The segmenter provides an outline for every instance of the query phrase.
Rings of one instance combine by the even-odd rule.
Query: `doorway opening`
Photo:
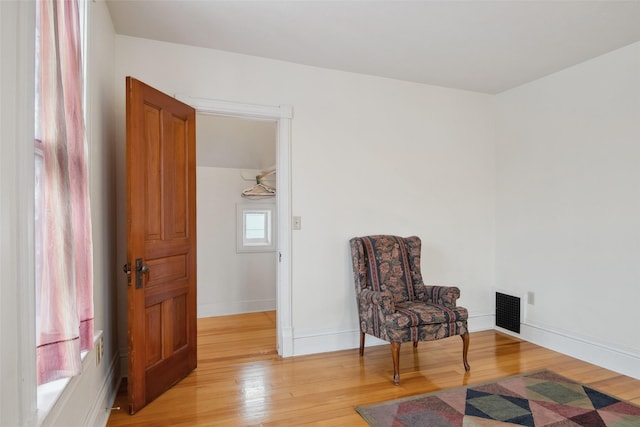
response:
[[[276,148],[277,124],[275,120],[237,117],[196,113],[196,170],[198,278],[198,318],[232,315],[276,310],[276,277],[277,259],[275,234],[273,230],[277,216],[275,192],[256,193],[245,197],[245,189],[254,187],[259,176],[264,188],[276,190]]]
[[[177,96],[178,99],[196,109],[198,120],[197,128],[201,126],[202,116],[214,116],[218,118],[232,118],[259,121],[275,124],[275,186],[276,190],[275,201],[275,220],[276,249],[273,255],[275,266],[275,301],[276,323],[276,345],[278,354],[282,357],[293,356],[292,314],[291,299],[291,247],[290,160],[292,108],[288,106],[268,106],[238,103],[211,99],[186,96]],[[207,263],[204,253],[198,252],[198,264]],[[198,190],[198,206],[202,203],[205,196]],[[198,187],[205,186],[204,191],[206,191],[208,184],[199,183]],[[199,282],[206,280],[206,276],[199,276]],[[199,229],[198,234],[200,239],[205,238]],[[202,145],[203,141],[197,141],[197,146]],[[202,218],[198,218],[199,226],[202,222]],[[211,197],[216,197],[212,192]],[[260,270],[254,273],[260,274]]]

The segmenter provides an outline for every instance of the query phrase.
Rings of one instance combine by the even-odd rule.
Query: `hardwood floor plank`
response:
[[[401,384],[395,387],[392,382],[393,372],[389,345],[367,347],[363,358],[359,357],[357,349],[280,359],[276,351],[275,311],[202,319],[198,319],[198,368],[187,377],[134,416],[127,414],[126,388],[121,387],[115,406],[121,406],[121,411],[113,411],[107,425],[111,427],[129,426],[182,427],[191,426],[367,426],[366,422],[355,412],[354,407],[444,389],[489,381],[503,377],[541,369],[550,369],[562,375],[636,404],[640,404],[640,381],[607,370],[494,331],[472,333],[469,355],[471,372],[466,373],[462,365],[462,342],[455,338],[420,344],[417,350],[406,344],[401,347],[400,362]]]

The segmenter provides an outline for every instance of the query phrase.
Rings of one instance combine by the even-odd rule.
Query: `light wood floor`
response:
[[[203,319],[198,320],[198,368],[186,378],[135,415],[127,415],[126,391],[121,389],[115,404],[123,409],[113,411],[107,426],[239,426],[254,425],[277,426],[368,426],[352,408],[356,406],[474,383],[545,368],[640,406],[640,381],[595,366],[494,331],[472,333],[468,358],[472,371],[465,374],[461,359],[462,341],[456,337],[434,342],[421,342],[416,352],[409,343],[402,346],[400,356],[401,386],[393,386],[391,351],[388,345],[366,348],[364,358],[358,357],[358,349],[282,359],[278,357],[275,347],[275,312],[268,312]]]

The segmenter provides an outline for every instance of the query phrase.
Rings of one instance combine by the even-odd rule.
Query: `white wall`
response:
[[[496,279],[498,287],[520,293],[535,292],[534,305],[527,305],[525,336],[618,371],[640,378],[640,311],[637,306],[640,298],[640,44],[636,43],[497,96],[498,115],[497,182],[497,220]]]
[[[275,199],[249,200],[241,197],[242,190],[252,186],[255,182],[244,180],[241,175],[254,176],[258,174],[258,170],[250,171],[232,168],[196,167],[197,193],[197,252],[198,256],[197,273],[197,309],[198,317],[205,317],[274,310],[276,306],[276,252],[236,253],[236,204],[250,205],[255,203],[275,205]]]
[[[494,251],[495,167],[494,101],[492,96],[298,65],[260,58],[116,35],[116,66],[118,150],[118,176],[124,172],[124,77],[131,75],[167,93],[266,105],[293,105],[291,162],[292,190],[291,198],[293,215],[302,216],[302,230],[293,232],[292,253],[292,295],[295,353],[357,346],[358,325],[348,246],[348,239],[357,235],[384,233],[422,236],[424,243],[423,270],[427,282],[459,285],[462,289],[461,303],[468,307],[472,316],[470,328],[478,327],[492,310],[490,288],[493,283]],[[118,259],[124,259],[124,229],[119,227]],[[119,300],[120,318],[126,318],[126,299]],[[126,341],[126,327],[120,324],[121,347]],[[124,224],[124,210],[118,208],[119,223]],[[127,285],[122,278],[118,285],[121,290]],[[118,189],[123,190],[124,181],[120,180]]]
[[[91,426],[105,425],[109,413],[104,409],[110,406],[115,396],[115,385],[118,379],[115,306],[115,209],[113,130],[114,126],[113,101],[114,32],[105,2],[88,2],[89,11],[88,116],[88,136],[90,155],[90,189],[92,208],[94,251],[94,301],[96,330],[104,330],[104,357],[101,365],[96,365],[95,353],[91,351],[85,361],[83,374],[73,378],[46,418],[36,412],[35,361],[35,330],[33,324],[33,237],[32,233],[33,211],[33,108],[34,8],[32,2],[4,2],[0,3],[2,55],[2,94],[0,98],[2,126],[2,222],[2,307],[0,366],[2,370],[0,425],[5,426],[32,426],[41,418],[42,425]]]

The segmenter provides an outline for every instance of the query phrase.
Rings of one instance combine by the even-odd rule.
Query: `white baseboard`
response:
[[[520,335],[495,327],[500,331],[541,346],[612,371],[635,378],[640,380],[640,354],[608,344],[595,341],[591,339],[580,337],[570,333],[532,324],[522,323]]]
[[[276,310],[276,299],[268,299],[266,300],[251,300],[239,301],[228,303],[198,304],[197,309],[197,317],[200,318],[222,316],[238,314],[268,311],[272,311]]]
[[[495,326],[495,316],[491,314],[471,315],[469,319],[469,332],[475,332],[494,329],[512,336],[596,365],[615,372],[635,378],[640,380],[640,355],[631,351],[580,337],[564,332],[529,324],[521,324],[521,333],[517,334]],[[296,330],[294,338],[294,356],[359,348],[359,330],[312,330],[302,331]],[[367,335],[366,340],[366,346],[386,344],[386,342]]]
[[[495,326],[495,315],[487,315],[476,321],[469,320],[470,331],[486,330],[493,329],[509,335],[575,358],[621,374],[640,379],[640,354],[608,344],[599,342],[564,331],[556,330],[552,328],[528,323],[521,323],[520,334]],[[483,329],[476,329],[479,325]]]
[[[101,387],[99,392],[91,409],[82,425],[87,426],[106,426],[114,403],[116,398],[121,379],[119,365],[120,359],[118,354],[115,354],[111,361],[105,382]]]
[[[344,330],[340,331],[332,330],[296,330],[293,342],[293,356],[305,355],[359,348],[360,332],[358,328],[351,330]],[[387,344],[387,342],[368,335],[367,334],[365,342],[366,347],[378,345]]]
[[[359,329],[345,330],[340,331],[332,330],[302,330],[296,329],[296,333],[294,339],[294,356],[359,348],[360,333]],[[483,314],[470,316],[469,321],[469,328],[470,332],[474,332],[493,329],[494,321],[494,315]],[[371,336],[367,335],[365,341],[365,347],[388,344],[387,342]]]
[[[468,324],[469,332],[476,332],[488,330],[493,330],[495,323],[495,314],[485,314],[473,315],[469,314]]]

